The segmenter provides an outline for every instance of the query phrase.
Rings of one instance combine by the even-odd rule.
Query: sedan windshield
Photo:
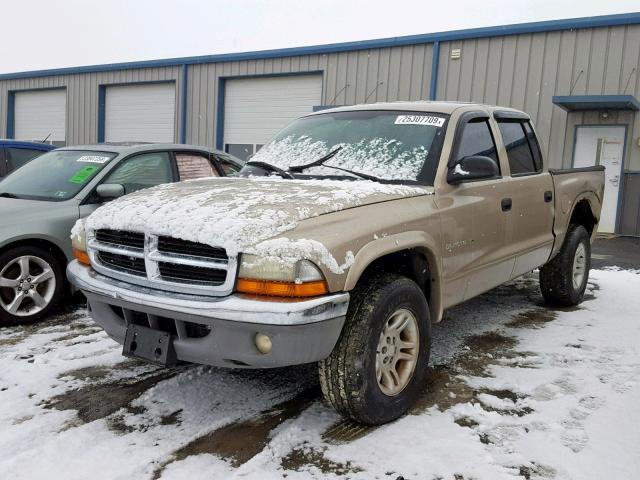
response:
[[[72,198],[101,170],[115,157],[115,153],[91,151],[67,150],[53,150],[31,161],[11,174],[0,182],[0,196],[29,199],[60,201]]]
[[[432,184],[439,155],[447,116],[435,113],[395,111],[351,111],[321,114],[302,118],[295,121],[279,133],[251,158],[251,162],[264,162],[284,170],[301,171],[297,166],[306,165],[328,156],[321,166],[307,166],[302,173],[315,176],[322,175],[332,176],[343,175],[355,178],[359,174],[384,180],[412,183]]]

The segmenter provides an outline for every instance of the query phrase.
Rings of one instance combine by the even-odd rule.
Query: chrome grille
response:
[[[144,259],[142,258],[131,257],[126,255],[116,254],[105,251],[101,251],[96,255],[100,262],[112,268],[135,275],[146,277],[146,269]]]
[[[144,247],[144,234],[139,233],[116,230],[101,229],[96,231],[96,239],[100,242],[120,246],[143,249]]]
[[[228,259],[225,249],[218,247],[214,247],[200,243],[182,240],[164,236],[160,236],[158,239],[158,251],[164,253],[183,255],[188,255],[223,261],[227,261]]]
[[[230,294],[234,284],[237,265],[236,257],[229,257],[224,248],[163,236],[118,230],[101,229],[88,232],[87,237],[88,252],[92,265],[96,271],[115,278],[132,283],[165,290],[203,295],[221,296]]]

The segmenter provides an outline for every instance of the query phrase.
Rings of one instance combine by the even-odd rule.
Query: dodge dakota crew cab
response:
[[[529,115],[512,109],[463,103],[409,102],[351,106],[315,113],[296,120],[267,143],[242,169],[243,178],[212,178],[165,185],[127,195],[100,208],[71,231],[77,260],[68,266],[68,279],[86,294],[92,318],[123,346],[123,354],[162,364],[184,361],[226,367],[265,368],[317,362],[321,387],[325,400],[345,416],[366,424],[381,424],[404,414],[424,387],[431,342],[431,323],[441,321],[444,310],[539,267],[541,292],[550,304],[575,305],[582,300],[590,268],[590,247],[600,215],[604,184],[602,169],[552,170],[546,164]]]

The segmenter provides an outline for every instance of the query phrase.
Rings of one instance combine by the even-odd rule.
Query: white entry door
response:
[[[576,141],[574,156],[574,168],[598,165],[605,166],[605,185],[603,206],[598,231],[606,233],[614,233],[616,226],[617,211],[622,169],[625,135],[625,128],[620,126],[605,126],[601,127],[583,126],[577,128]]]

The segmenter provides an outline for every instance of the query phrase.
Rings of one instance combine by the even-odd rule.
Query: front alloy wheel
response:
[[[409,310],[402,308],[393,313],[386,322],[381,333],[376,356],[376,375],[379,387],[386,396],[393,396],[402,392],[409,382],[413,375],[418,358],[420,343],[418,322],[414,314]]]
[[[13,324],[26,323],[37,320],[44,316],[53,308],[60,298],[63,290],[61,269],[56,259],[47,251],[34,247],[20,247],[0,255],[0,320]]]
[[[383,424],[401,416],[413,405],[424,388],[431,343],[431,329],[428,305],[424,293],[416,283],[410,279],[393,273],[383,273],[368,278],[362,279],[352,293],[348,311],[340,338],[330,356],[319,363],[319,377],[324,399],[341,414],[358,422],[371,425]]]

